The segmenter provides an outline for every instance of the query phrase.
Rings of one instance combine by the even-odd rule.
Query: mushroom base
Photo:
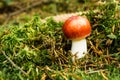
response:
[[[73,56],[73,62],[76,57],[78,59],[84,57],[87,52],[87,43],[85,37],[84,39],[78,40],[72,40],[72,43],[71,52]]]

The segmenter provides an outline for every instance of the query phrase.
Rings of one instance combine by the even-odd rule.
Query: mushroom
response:
[[[85,38],[91,34],[91,27],[90,23],[87,18],[80,16],[72,16],[66,20],[62,27],[63,32],[67,39],[68,38],[70,40],[72,40],[71,52],[73,56],[74,55],[72,59],[73,59],[74,62],[75,57],[78,59],[84,57],[87,52],[87,43]]]

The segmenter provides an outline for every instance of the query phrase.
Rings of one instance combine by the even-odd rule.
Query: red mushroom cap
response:
[[[73,40],[81,39],[86,37],[90,35],[91,31],[91,28],[90,23],[87,18],[80,16],[73,16],[69,18],[65,21],[65,22],[62,28],[64,34],[68,39]]]

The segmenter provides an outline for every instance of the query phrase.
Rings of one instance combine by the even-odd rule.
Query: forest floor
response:
[[[23,0],[1,0],[0,3],[0,60],[0,80],[119,80],[120,78],[120,21],[120,4],[119,0],[113,0],[105,1],[101,2],[101,0]],[[83,58],[77,60],[73,63],[71,60],[72,56],[70,52],[71,41],[67,39],[63,34],[62,29],[63,21],[59,22],[47,17],[63,14],[75,13],[76,12],[84,12],[78,16],[86,16],[90,21],[92,29],[92,32],[90,36],[86,38],[88,46],[88,54]],[[41,21],[46,20],[45,23]]]

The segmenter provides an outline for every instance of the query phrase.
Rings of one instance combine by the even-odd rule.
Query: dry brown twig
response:
[[[38,1],[29,6],[25,8],[23,8],[12,13],[8,14],[6,21],[5,20],[4,24],[7,24],[11,17],[19,14],[22,12],[26,11],[30,9],[39,5],[48,1],[49,0],[43,0],[41,1],[42,0]]]
[[[18,66],[8,57],[4,51],[1,51],[2,53],[5,57],[13,66],[19,70],[26,76],[28,76],[28,74]]]
[[[41,0],[43,1],[39,1],[35,2],[29,6],[24,8],[21,8],[21,9],[11,13],[7,15],[7,19],[5,20],[4,24],[7,24],[11,18],[11,17],[19,14],[23,12],[33,8],[37,6],[38,6],[43,3],[47,3],[49,1],[47,0]],[[46,17],[47,18],[43,19],[43,22],[47,21],[45,20],[51,17],[53,17],[54,20],[58,22],[60,21],[64,21],[71,16],[79,15],[83,15],[81,14],[86,13],[84,14],[88,13],[88,11],[84,11],[84,12],[76,12],[72,13],[64,14],[54,16]],[[97,11],[96,9],[95,12]]]

